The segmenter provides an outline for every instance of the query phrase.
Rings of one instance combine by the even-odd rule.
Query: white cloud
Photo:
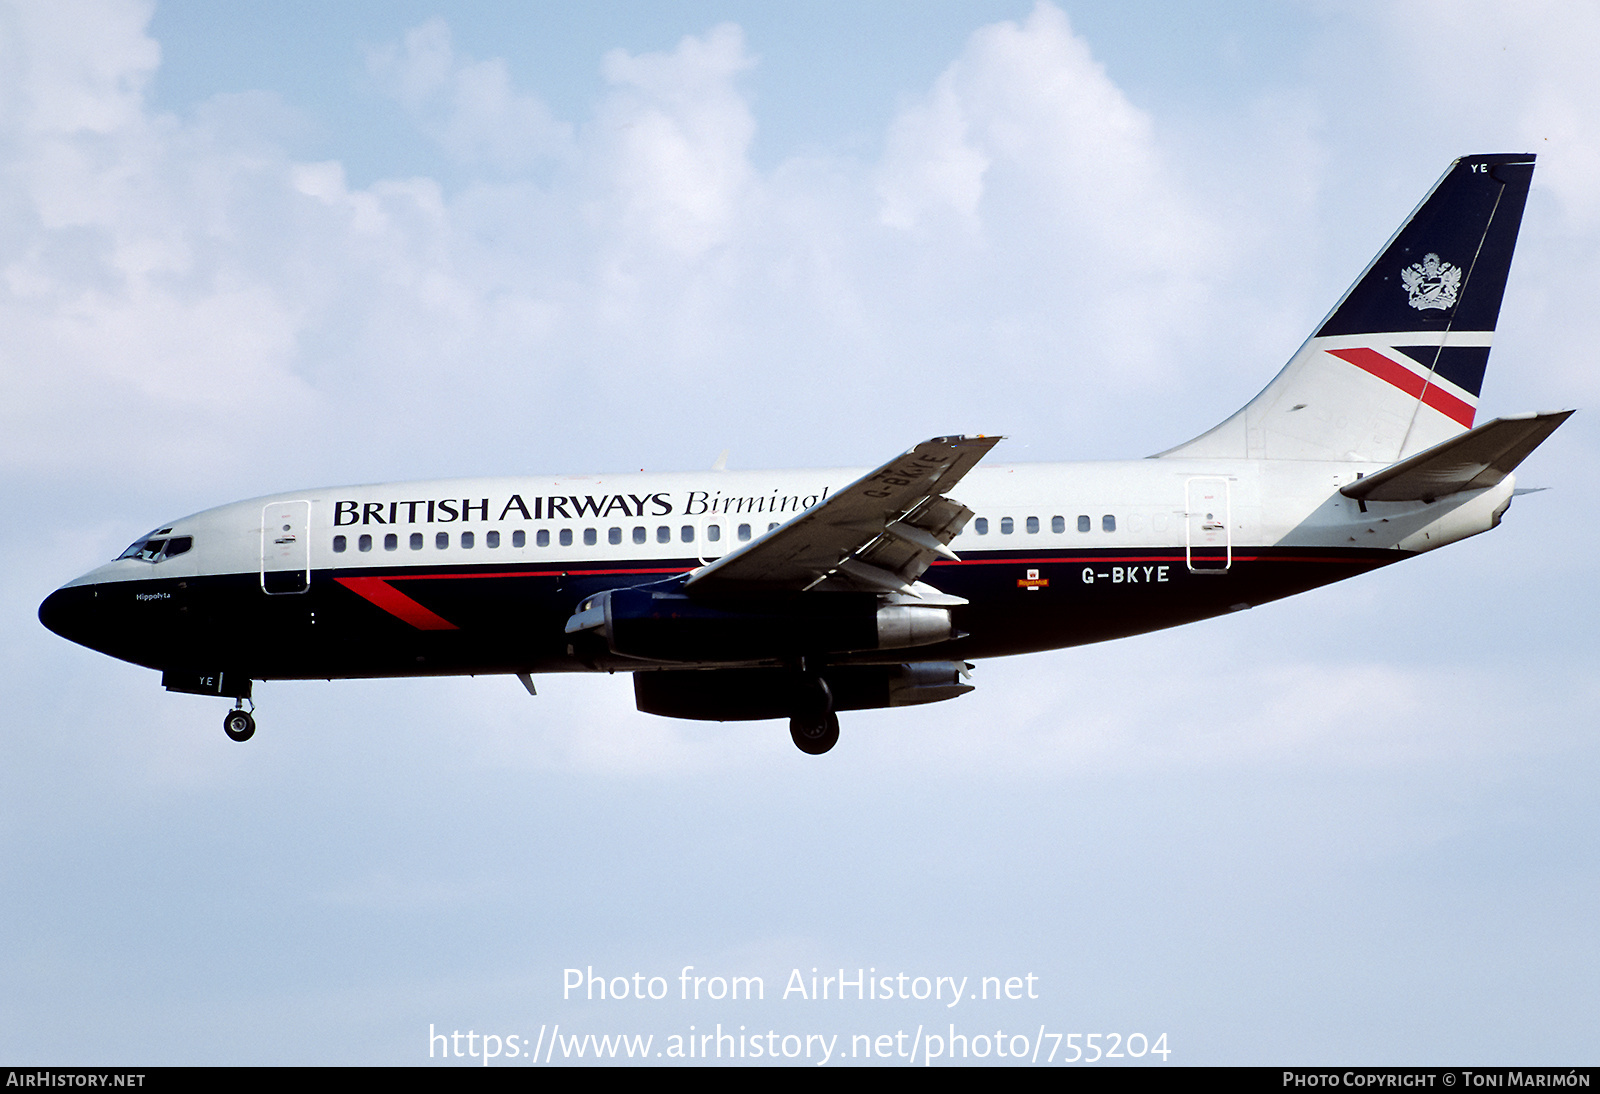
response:
[[[142,97],[160,52],[142,30],[150,11],[144,4],[16,6],[3,14],[12,27],[6,98],[19,108],[6,114],[6,168],[0,198],[10,220],[0,258],[0,375],[11,395],[0,414],[4,463],[44,470],[122,460],[135,467],[158,457],[147,447],[143,456],[133,437],[155,434],[188,439],[234,419],[241,404],[271,412],[297,403],[305,392],[284,374],[295,342],[292,309],[233,254],[227,226],[238,219],[229,192],[263,166],[215,145],[202,127],[185,131],[172,119],[149,113]]]
[[[6,61],[0,68],[0,103],[5,103],[6,128],[31,135],[110,134],[142,122],[144,90],[159,64],[160,46],[142,32],[151,14],[152,4],[141,2],[106,4],[90,0],[64,0],[49,4],[13,3],[0,10],[0,48]]]
[[[402,42],[368,51],[368,72],[387,93],[406,106],[424,132],[461,161],[484,164],[505,171],[525,171],[538,165],[544,158],[569,155],[572,136],[571,126],[557,121],[540,97],[514,89],[504,60],[476,61],[457,55],[447,23],[435,18],[410,30]]]
[[[158,55],[136,8],[122,8],[114,43],[40,34],[27,49],[57,57],[49,71],[93,71],[78,90],[98,103],[94,133],[56,131],[16,146],[3,202],[16,211],[0,276],[0,310],[17,333],[0,366],[30,398],[28,415],[11,410],[5,452],[12,463],[98,463],[129,443],[130,425],[157,414],[209,468],[237,468],[240,449],[311,450],[286,440],[339,429],[376,464],[402,442],[388,423],[426,412],[432,445],[535,428],[559,440],[628,390],[646,407],[695,384],[733,401],[690,410],[692,424],[788,407],[793,431],[884,429],[881,405],[817,401],[816,391],[899,389],[909,375],[943,393],[891,425],[895,435],[960,428],[1011,396],[971,385],[969,363],[1001,352],[1036,395],[1040,421],[1087,389],[1126,387],[1165,367],[1162,348],[1191,335],[1218,251],[1199,252],[1214,235],[1166,165],[1152,122],[1120,95],[1057,9],[1041,4],[1025,22],[982,29],[930,92],[896,121],[884,162],[786,160],[763,172],[750,160],[756,120],[741,81],[755,63],[737,26],[721,25],[664,53],[609,52],[601,63],[608,87],[580,128],[554,120],[537,95],[514,86],[503,61],[465,58],[437,19],[368,54],[369,72],[469,172],[464,185],[417,177],[350,186],[338,161],[301,163],[248,126],[249,110],[209,111],[184,119],[152,113],[141,95]],[[963,228],[903,234],[883,225],[917,223],[937,201],[954,208]],[[70,418],[94,439],[79,451],[49,455],[48,436]]]
[[[984,178],[991,160],[974,144],[972,127],[948,70],[923,102],[909,106],[895,119],[877,188],[882,200],[881,220],[892,228],[913,229],[925,218],[946,210],[957,214],[970,230],[978,228],[978,208],[984,192]]]
[[[1058,391],[1097,375],[1113,389],[1129,390],[1164,374],[1178,344],[1203,328],[1210,283],[1232,260],[1215,223],[1202,214],[1171,163],[1150,116],[1130,103],[1059,9],[1041,2],[1023,22],[1000,22],[976,31],[925,97],[908,105],[894,121],[876,181],[884,224],[938,241],[924,247],[929,256],[948,251],[948,270],[982,269],[982,279],[952,274],[940,289],[954,297],[973,294],[995,317],[994,335],[1027,340],[1009,349],[1025,355],[1047,348],[1077,358],[1029,378]],[[962,254],[962,234],[983,241],[976,256]],[[946,220],[957,230],[952,240],[937,229]],[[981,292],[985,280],[997,291]]]
[[[1600,220],[1600,77],[1593,62],[1593,44],[1600,39],[1600,8],[1567,0],[1540,0],[1511,9],[1488,0],[1431,1],[1383,8],[1374,13],[1390,48],[1390,75],[1396,86],[1416,89],[1410,108],[1418,118],[1495,145],[1492,149],[1475,144],[1461,151],[1531,151],[1541,155],[1538,185],[1557,194],[1576,226],[1592,230]],[[1438,88],[1444,95],[1425,94],[1429,86]]]
[[[616,49],[605,56],[602,71],[613,89],[599,108],[591,138],[595,147],[598,190],[611,193],[590,209],[590,215],[638,231],[681,255],[696,256],[730,238],[755,180],[748,156],[755,129],[754,117],[734,81],[755,63],[745,52],[742,31],[725,23],[701,38],[685,38],[673,54],[633,56]]]
[[[1057,8],[1041,2],[1024,23],[997,23],[974,32],[961,56],[939,78],[925,102],[913,104],[896,120],[880,181],[886,220],[899,226],[914,225],[920,212],[945,204],[966,217],[977,216],[988,176],[988,219],[1004,217],[1001,200],[1017,205],[1036,229],[1053,230],[1100,255],[1151,266],[1151,258],[1185,261],[1200,241],[1193,236],[1198,223],[1164,160],[1151,117],[1131,104]]]

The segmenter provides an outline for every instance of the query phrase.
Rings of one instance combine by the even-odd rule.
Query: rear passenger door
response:
[[[1227,573],[1231,566],[1231,499],[1228,479],[1220,477],[1197,477],[1188,480],[1186,506],[1186,556],[1189,571],[1193,573]]]

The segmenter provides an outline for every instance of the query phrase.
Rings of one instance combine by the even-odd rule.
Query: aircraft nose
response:
[[[52,593],[41,604],[38,613],[41,623],[51,631],[66,639],[96,649],[96,591],[93,587],[67,586]]]

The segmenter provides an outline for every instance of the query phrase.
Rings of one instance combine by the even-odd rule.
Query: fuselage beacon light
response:
[[[1532,154],[1470,156],[1455,162],[1311,337],[1260,394],[1216,428],[1157,456],[1136,461],[1000,466],[984,462],[998,437],[935,436],[876,468],[460,480],[311,489],[235,503],[161,525],[110,562],[51,593],[38,612],[44,625],[72,641],[160,672],[168,690],[234,698],[223,728],[237,741],[253,734],[253,680],[500,673],[518,677],[531,694],[533,673],[631,671],[639,710],[688,720],[786,719],[800,749],[821,754],[838,740],[838,711],[935,703],[968,693],[972,661],[1117,638],[1239,610],[1362,573],[1494,528],[1514,497],[1514,470],[1572,411],[1507,416],[1474,426],[1480,392],[1534,163]]]

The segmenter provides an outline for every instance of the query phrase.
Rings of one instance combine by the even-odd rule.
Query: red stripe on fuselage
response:
[[[1470,428],[1475,416],[1475,408],[1384,355],[1370,348],[1356,347],[1348,349],[1331,350],[1327,352],[1387,382],[1437,410],[1466,428]]]
[[[632,575],[687,572],[680,567],[576,570],[488,571],[447,573],[429,572],[390,575],[383,577],[336,577],[335,581],[387,612],[421,630],[456,630],[460,628],[393,587],[389,582],[414,580],[493,579],[569,576]],[[934,567],[1011,566],[1027,564],[1052,566],[1091,563],[1180,563],[1186,561],[1185,554],[1157,555],[1078,554],[1068,552],[1040,557],[968,558],[958,561],[934,561]],[[1298,562],[1323,564],[1374,565],[1370,560],[1344,557],[1289,556],[1262,556],[1236,553],[1231,557],[1234,563],[1259,562]]]
[[[369,577],[337,577],[336,581],[385,611],[421,630],[455,630],[460,628],[388,584],[388,579]]]
[[[385,611],[421,630],[459,630],[457,626],[392,586],[392,581],[526,577],[615,575],[685,572],[680,568],[661,569],[564,570],[496,572],[393,574],[384,577],[336,577],[336,581]]]
[[[429,572],[410,574],[393,574],[381,579],[385,581],[467,579],[516,577],[577,577],[602,575],[677,574],[687,573],[694,568],[678,567],[660,568],[594,569],[558,569],[527,571],[493,571],[441,573]]]

